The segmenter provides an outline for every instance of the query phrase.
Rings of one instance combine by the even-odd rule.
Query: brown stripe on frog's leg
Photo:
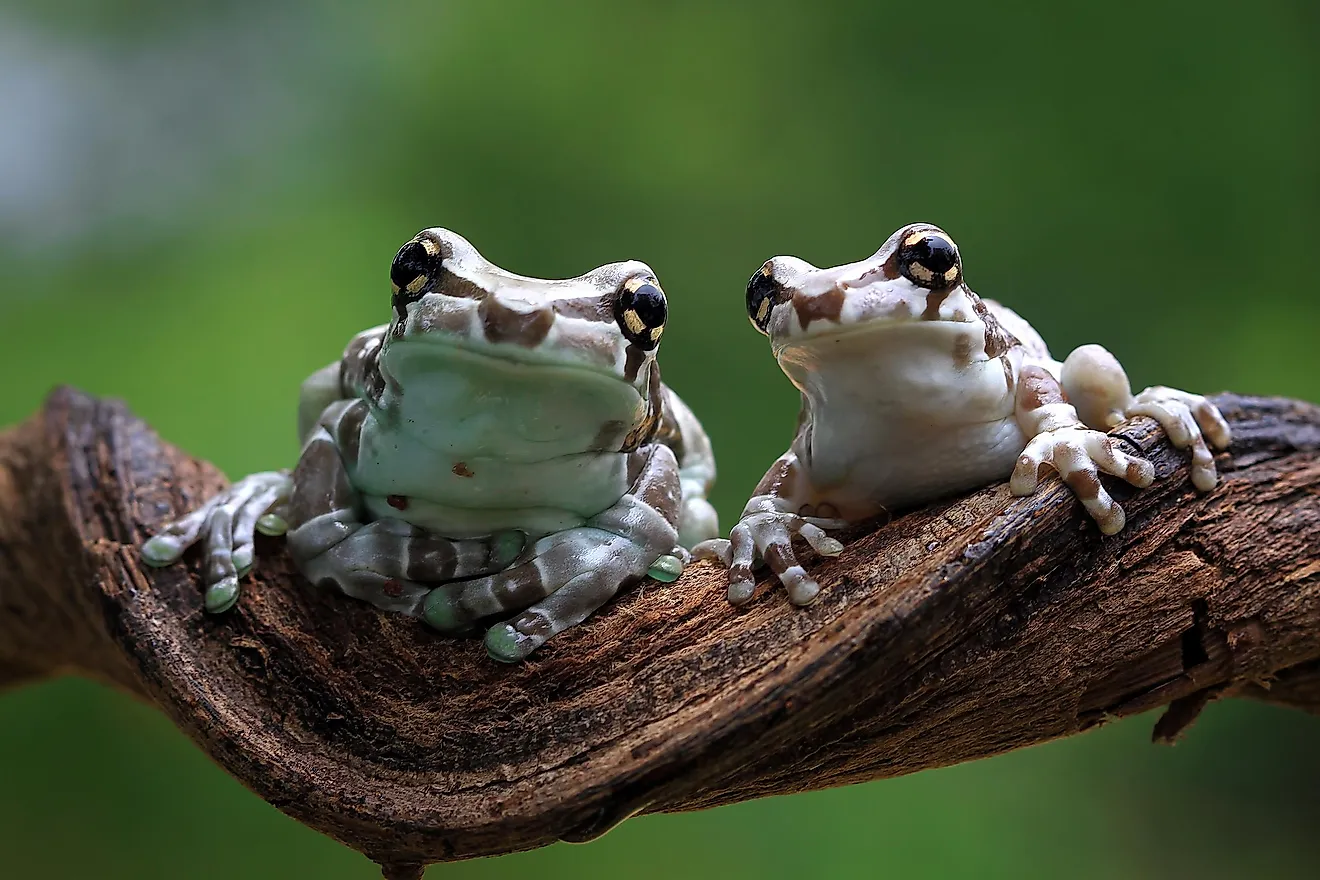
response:
[[[1014,495],[1028,495],[1035,491],[1047,467],[1053,468],[1073,491],[1104,534],[1116,534],[1126,524],[1124,511],[1105,490],[1099,479],[1100,470],[1118,476],[1139,487],[1149,486],[1154,476],[1153,466],[1143,459],[1128,454],[1114,438],[1085,427],[1074,408],[1066,400],[1058,380],[1043,367],[1028,364],[1021,372],[1016,403],[1016,415],[1020,428],[1029,439],[1019,458],[1010,481],[1010,489]]]
[[[436,589],[425,601],[424,619],[445,631],[461,628],[474,620],[526,609],[516,617],[487,631],[486,649],[495,659],[507,662],[521,660],[553,636],[582,621],[612,597],[620,587],[643,579],[652,565],[675,548],[678,536],[677,523],[681,499],[677,462],[670,448],[654,443],[631,454],[629,471],[635,475],[628,492],[612,507],[582,525],[544,537],[533,546],[530,559],[497,574]]]

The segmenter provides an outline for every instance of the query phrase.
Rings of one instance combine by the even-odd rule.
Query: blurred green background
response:
[[[56,382],[124,398],[167,438],[237,474],[293,463],[296,386],[358,330],[388,319],[387,267],[396,248],[422,226],[449,225],[509,270],[555,278],[633,256],[655,267],[672,304],[662,357],[665,377],[705,420],[721,460],[716,502],[727,526],[764,469],[789,442],[795,397],[741,310],[745,279],[770,255],[792,253],[826,266],[867,256],[903,222],[936,221],[960,242],[973,288],[1016,306],[1061,353],[1100,340],[1121,357],[1135,383],[1320,398],[1320,299],[1312,265],[1320,219],[1320,6],[1310,2],[1119,4],[592,2],[179,3],[162,0],[0,3],[0,329],[0,425],[24,419]],[[563,876],[1220,877],[1311,877],[1320,851],[1320,721],[1260,705],[1216,704],[1176,750],[1147,746],[1150,716],[1026,752],[908,778],[685,815],[637,818],[598,842],[431,869],[429,877]],[[286,818],[234,783],[152,710],[92,684],[68,679],[0,696],[0,878],[375,877],[365,859]]]

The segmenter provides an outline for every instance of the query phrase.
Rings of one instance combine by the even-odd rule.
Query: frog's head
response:
[[[667,317],[667,301],[651,268],[635,260],[604,265],[574,279],[542,280],[509,273],[488,261],[464,238],[448,230],[433,227],[419,233],[400,248],[391,266],[393,316],[385,347],[426,344],[457,348],[518,364],[575,367],[624,380],[646,397],[654,360]]]
[[[749,317],[758,330],[769,337],[777,354],[786,348],[824,342],[846,333],[926,322],[986,325],[987,352],[1007,346],[1007,340],[980,298],[965,285],[961,255],[951,236],[930,223],[914,223],[897,230],[874,255],[862,261],[823,269],[793,257],[777,257],[767,261],[749,282],[745,298]]]

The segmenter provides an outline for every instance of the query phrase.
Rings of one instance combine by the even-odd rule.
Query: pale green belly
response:
[[[358,462],[349,465],[350,477],[374,518],[396,517],[452,537],[478,536],[506,529],[519,529],[536,534],[547,534],[578,525],[615,504],[627,490],[627,454],[592,451],[552,457],[542,461],[524,461],[446,454],[408,435],[382,428],[372,417],[363,426]]]

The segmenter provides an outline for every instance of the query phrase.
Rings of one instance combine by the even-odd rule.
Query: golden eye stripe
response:
[[[760,304],[757,309],[756,320],[757,324],[764,323],[769,313],[771,306],[769,297],[767,297],[762,299]]]
[[[422,290],[429,280],[428,275],[421,274],[408,283],[405,289],[409,294],[415,294]]]
[[[430,257],[436,257],[440,252],[440,248],[439,244],[429,238],[422,238],[418,240]]]
[[[933,281],[934,277],[934,273],[923,265],[917,262],[912,262],[909,267],[909,271],[921,281],[925,283],[929,283]]]
[[[906,247],[913,247],[928,235],[926,230],[919,230],[911,233],[904,240],[902,244]]]
[[[664,326],[662,325],[651,329],[650,334],[651,339],[654,343],[659,341],[664,331]]]
[[[634,309],[628,309],[623,314],[623,319],[628,331],[635,335],[639,335],[648,328]]]
[[[636,276],[627,280],[623,285],[623,290],[630,294],[634,294],[643,286],[650,284],[655,285],[650,281],[643,277]]]

